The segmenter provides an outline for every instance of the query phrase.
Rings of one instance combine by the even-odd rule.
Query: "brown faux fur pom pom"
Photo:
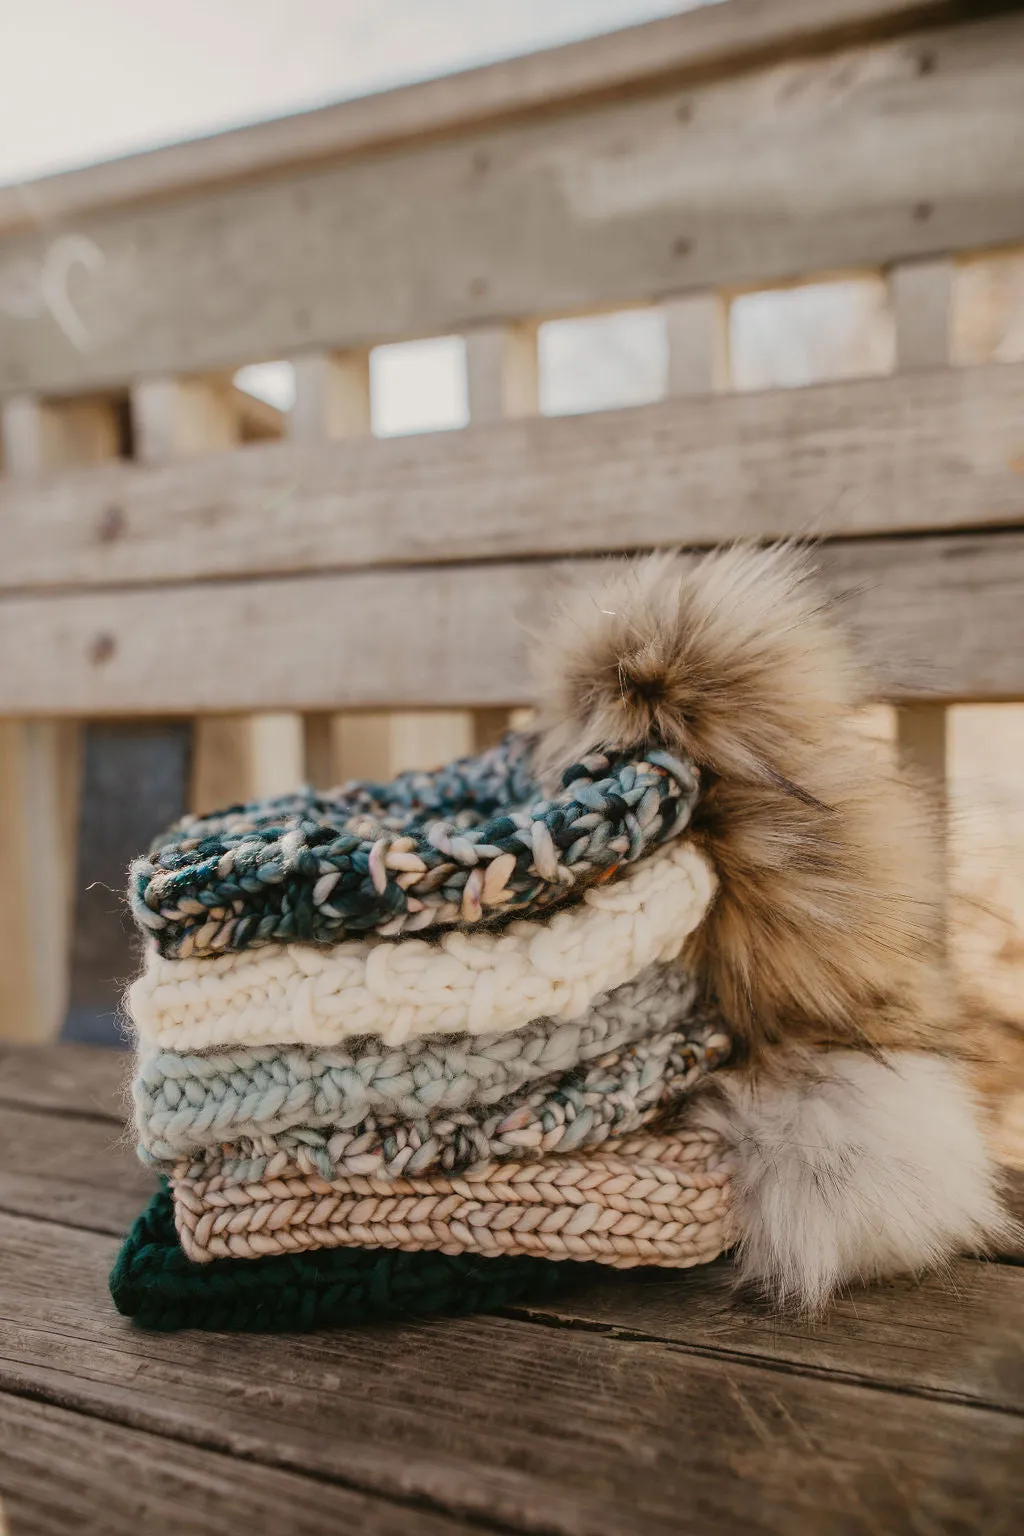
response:
[[[705,977],[710,1000],[753,1051],[782,1040],[883,1049],[955,1050],[952,997],[941,942],[941,886],[928,801],[883,756],[855,722],[856,707],[870,697],[806,555],[789,547],[766,549],[735,547],[697,560],[668,554],[616,566],[602,585],[575,594],[544,638],[540,657],[542,762],[552,772],[598,746],[634,747],[654,742],[688,755],[700,769],[704,786],[693,829],[717,869],[721,889],[689,955]]]

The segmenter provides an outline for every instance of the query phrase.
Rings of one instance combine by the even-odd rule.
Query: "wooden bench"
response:
[[[0,1490],[13,1536],[136,1536],[140,1530],[304,1536],[356,1530],[369,1536],[456,1536],[457,1532],[607,1536],[660,1536],[664,1533],[965,1533],[1011,1536],[1024,1490],[1021,1416],[1024,1412],[1024,1271],[1010,1253],[997,1262],[959,1261],[944,1275],[856,1291],[818,1321],[773,1316],[732,1294],[726,1262],[680,1274],[613,1275],[584,1282],[553,1305],[513,1308],[497,1317],[405,1323],[291,1338],[140,1334],[114,1313],[104,1283],[122,1233],[148,1196],[152,1178],[134,1159],[122,1135],[119,1084],[127,1062],[113,1051],[59,1046],[0,1050]]]
[[[543,616],[565,571],[613,552],[810,534],[882,680],[903,753],[942,777],[949,704],[1024,699],[1024,363],[988,365],[956,343],[959,293],[973,257],[1024,241],[1024,17],[940,0],[729,0],[725,4],[535,56],[0,192],[0,1035],[51,1039],[66,1007],[82,723],[121,720],[191,721],[193,799],[200,804],[446,757],[492,737],[527,698],[521,628]],[[152,1189],[123,1136],[118,1054],[43,1044],[0,1048],[0,1493],[14,1534],[167,1530],[634,1536],[673,1532],[1011,1532],[1020,1498],[1024,1275],[1014,1254],[850,1295],[819,1321],[774,1317],[729,1293],[728,1268],[585,1283],[558,1306],[288,1340],[143,1335],[114,1314],[104,1282],[120,1236]],[[754,394],[730,387],[729,313],[747,292],[849,273],[883,275],[889,297],[893,374]],[[662,316],[667,358],[665,399],[626,410],[557,418],[538,414],[537,332],[543,321],[643,305]],[[372,436],[368,353],[379,344],[444,333],[464,337],[470,424],[465,431],[383,440]],[[296,401],[285,417],[238,391],[236,369],[271,358],[294,363]]]
[[[51,1037],[66,1006],[79,721],[178,716],[194,720],[192,794],[202,805],[415,759],[427,764],[489,738],[527,697],[521,630],[544,613],[566,568],[611,552],[810,533],[897,710],[901,750],[942,777],[948,703],[1024,697],[1024,365],[950,367],[957,287],[969,256],[1024,240],[1024,17],[926,0],[734,1],[579,44],[0,192],[0,1015],[8,1032]],[[729,392],[728,317],[737,294],[838,273],[884,273],[891,300],[894,374],[756,394]],[[667,347],[666,399],[637,408],[555,419],[538,416],[536,327],[544,319],[644,304],[662,313]],[[470,428],[384,441],[370,435],[369,349],[378,344],[441,332],[465,337]],[[286,418],[240,393],[233,371],[268,358],[293,360],[297,398]]]

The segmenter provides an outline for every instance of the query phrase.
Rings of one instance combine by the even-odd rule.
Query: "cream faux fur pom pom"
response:
[[[847,1050],[777,1057],[769,1073],[723,1072],[696,1105],[687,1123],[717,1131],[733,1149],[735,1214],[741,1238],[736,1250],[740,1279],[757,1287],[774,1301],[818,1309],[842,1284],[931,1269],[961,1252],[979,1252],[1012,1229],[998,1198],[995,1170],[985,1145],[976,1108],[961,1066],[952,1060],[914,1052],[894,1053],[883,1059]]]

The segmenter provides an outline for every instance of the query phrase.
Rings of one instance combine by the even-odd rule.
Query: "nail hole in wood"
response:
[[[109,506],[103,512],[98,522],[97,536],[100,543],[113,543],[123,536],[126,528],[126,521],[124,511],[119,506]]]
[[[88,655],[90,662],[95,666],[101,666],[111,660],[117,649],[115,638],[108,633],[101,633],[94,637],[89,646]]]

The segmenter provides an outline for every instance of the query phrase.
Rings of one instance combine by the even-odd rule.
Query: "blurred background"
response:
[[[933,326],[944,371],[1024,363],[1024,256],[1006,236],[1020,216],[1004,212],[1018,177],[1007,154],[1014,76],[980,92],[987,62],[1013,53],[980,8],[961,38],[919,30],[910,6],[821,5],[822,38],[737,39],[717,58],[714,33],[689,32],[699,67],[670,57],[682,32],[626,33],[600,56],[567,53],[558,69],[515,77],[516,102],[502,106],[508,76],[487,75],[465,117],[398,93],[336,155],[312,141],[329,120],[313,112],[274,160],[227,130],[315,109],[654,21],[676,29],[684,10],[730,10],[642,0],[295,0],[39,1],[0,8],[0,356],[8,526],[4,671],[10,678],[38,625],[61,642],[40,645],[38,667],[56,671],[65,642],[102,670],[137,619],[62,606],[116,585],[142,592],[167,573],[127,561],[116,569],[55,558],[79,503],[98,524],[99,560],[135,534],[134,516],[190,521],[189,482],[117,479],[205,453],[250,454],[365,432],[382,439],[487,427],[499,417],[584,415],[709,394],[770,392],[883,377],[914,364],[921,326]],[[176,815],[249,794],[433,764],[496,737],[525,701],[466,698],[466,708],[418,708],[396,676],[396,710],[271,693],[259,711],[197,681],[195,702],[174,698],[154,658],[154,712],[107,692],[80,714],[47,675],[39,698],[8,686],[2,728],[0,853],[11,962],[0,995],[0,1033],[115,1039],[118,993],[133,964],[120,900],[128,860]],[[190,265],[248,278],[244,201],[263,176],[295,180],[297,223],[267,236],[282,265],[298,252],[287,323],[274,321],[275,281],[254,283],[261,341],[298,327],[308,307],[301,272],[331,273],[331,250],[307,251],[313,211],[334,163],[352,165],[352,219],[395,186],[378,167],[417,150],[417,136],[466,145],[467,171],[435,164],[439,229],[448,195],[466,200],[466,177],[503,173],[531,219],[545,211],[519,188],[561,165],[569,199],[610,253],[587,293],[559,268],[549,304],[520,315],[505,293],[488,306],[489,272],[472,279],[463,324],[434,335],[437,227],[426,230],[422,273],[376,252],[400,313],[424,315],[373,345],[337,324],[277,352],[242,357],[215,338],[193,372],[187,346],[164,342],[181,320],[174,273]],[[950,941],[1009,1078],[1016,1069],[1024,1020],[1024,707],[988,682],[966,703],[951,686],[948,707],[882,701],[864,722],[884,750],[902,749],[932,773],[949,806]],[[638,276],[632,293],[612,259],[630,211],[630,178],[663,180],[658,213],[723,225],[723,284]],[[950,476],[990,474],[983,393],[960,410],[966,439],[948,444]],[[914,500],[903,469],[873,468],[868,489],[847,468],[843,507],[873,495],[869,529],[886,533],[886,478],[900,507]],[[746,532],[848,536],[858,517],[823,503],[794,526],[766,499],[764,521]],[[710,177],[766,143],[748,205],[727,206]],[[815,175],[859,211],[849,259],[835,260],[827,238],[828,204]],[[824,150],[808,172],[808,209],[771,156],[823,135]],[[921,184],[895,237],[888,213],[906,193],[898,145],[904,130],[921,156]],[[897,274],[905,258],[914,294],[943,296],[940,318],[901,317]],[[680,477],[678,521],[635,543],[708,542],[691,534],[686,476]],[[551,246],[525,229],[526,289],[544,292]],[[708,177],[664,127],[669,102],[674,132],[708,125]],[[1024,506],[993,479],[992,523],[1020,526]],[[141,290],[149,239],[170,254],[153,268],[168,291]],[[799,272],[775,229],[806,226]],[[210,135],[184,161],[160,160],[159,147]],[[261,506],[288,533],[291,503],[274,493]],[[117,304],[118,284],[132,295],[122,333],[102,309]],[[928,509],[914,509],[899,537],[930,530]],[[1006,1106],[1006,1139],[1024,1136],[1018,1108]],[[428,525],[412,553],[392,552],[385,564],[422,559]],[[107,179],[64,173],[114,160]],[[540,148],[548,110],[557,129],[549,159]],[[229,483],[195,482],[204,507]],[[977,621],[954,603],[948,620],[954,632]],[[402,495],[431,464],[409,459]],[[51,550],[37,559],[17,517]],[[946,641],[984,650],[984,638],[964,632]],[[375,462],[352,459],[350,472],[363,484]],[[267,482],[279,488],[296,472],[270,467]],[[940,425],[921,453],[945,454]],[[948,199],[929,189],[947,164]],[[219,538],[215,517],[202,524],[211,551]],[[47,910],[42,939],[27,905]],[[598,552],[572,535],[564,552]],[[221,315],[195,322],[216,338]],[[232,572],[214,558],[204,581]],[[859,133],[861,161],[843,159]],[[727,255],[747,237],[751,258]],[[165,224],[180,203],[181,233]],[[689,241],[674,242],[685,270]]]

